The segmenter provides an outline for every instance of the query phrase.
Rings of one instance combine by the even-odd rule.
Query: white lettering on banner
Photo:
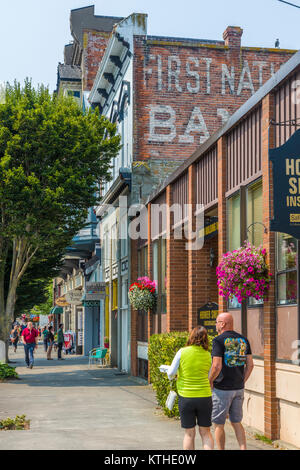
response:
[[[176,114],[174,110],[171,106],[165,105],[150,105],[150,128],[149,141],[164,142],[172,142],[176,136],[176,125],[175,127]],[[161,128],[169,130],[169,133],[165,134],[159,133],[161,134],[156,134],[156,128]],[[166,119],[157,119],[157,114],[166,114],[170,116]]]
[[[267,62],[263,61],[255,61],[254,60],[253,65],[258,67],[259,71],[259,86],[260,88],[263,84],[263,68],[267,66],[268,65]]]
[[[230,117],[230,113],[226,109],[222,108],[218,108],[217,111],[217,115],[221,117],[222,121],[222,125],[223,125],[227,122]]]
[[[176,136],[176,127],[175,123],[176,119],[176,112],[171,106],[167,105],[156,106],[150,105],[150,130],[148,140],[156,142],[172,142]],[[179,142],[184,143],[194,143],[194,136],[190,134],[193,132],[200,134],[200,144],[206,141],[210,136],[202,113],[199,107],[195,107],[192,111],[188,124],[185,131],[184,135],[179,136]],[[168,133],[165,134],[156,132],[156,128],[169,129]],[[157,114],[169,115],[168,119],[158,119]]]
[[[195,80],[195,84],[193,87],[189,81],[187,84],[187,90],[191,93],[198,93],[200,89],[200,79],[199,74],[196,70],[191,70],[191,63],[189,62],[194,62],[195,67],[199,67],[199,62],[197,58],[195,57],[189,57],[187,62],[186,63],[186,67],[187,75],[193,77]]]
[[[204,134],[200,136],[200,144],[206,141],[210,136],[203,116],[199,107],[195,107],[190,118],[189,122],[184,135],[179,136],[179,142],[184,143],[194,143],[194,136],[190,133],[195,132],[202,134]]]
[[[225,95],[226,93],[226,81],[227,79],[229,86],[231,95],[235,93],[235,87],[234,83],[235,75],[235,70],[233,66],[231,68],[231,73],[229,72],[228,67],[226,64],[222,64],[222,92],[221,90],[222,95]]]
[[[206,93],[209,94],[210,94],[211,90],[210,79],[210,68],[212,60],[211,58],[203,58],[204,61],[206,61],[206,70],[207,82]]]
[[[251,93],[254,94],[255,92],[251,76],[251,74],[249,66],[248,61],[245,60],[244,62],[242,71],[238,88],[237,93],[238,97],[240,95],[243,89],[250,89]],[[248,82],[245,77],[247,74],[248,78]]]
[[[157,89],[158,91],[162,91],[163,87],[162,80],[162,62],[161,55],[157,55],[150,54],[149,57],[149,61],[155,61],[157,56]],[[149,67],[149,68],[144,67],[144,85],[146,88],[147,84],[147,77],[148,75],[152,75],[153,71],[153,69]]]
[[[186,60],[177,55],[168,56],[164,58],[160,55],[149,54],[148,59],[149,64],[144,69],[144,84],[146,88],[148,82],[147,77],[152,76],[157,77],[157,81],[156,86],[158,91],[166,90],[170,92],[176,91],[180,93],[187,91],[193,94],[200,93],[207,94],[211,94],[211,65],[214,59],[207,57],[203,57],[189,56]],[[274,63],[269,63],[266,61],[253,61],[250,68],[249,62],[245,60],[239,76],[237,71],[233,65],[224,63],[220,65],[215,65],[221,84],[221,88],[217,87],[217,92],[223,95],[230,94],[237,94],[238,96],[243,93],[243,90],[250,90],[252,94],[255,92],[252,77],[254,74],[257,82],[257,88],[263,86],[263,72],[266,67],[270,66],[270,76],[274,76],[275,70]],[[201,73],[201,66],[202,60],[206,65],[206,70],[202,68]],[[238,80],[238,87],[237,92],[235,89],[235,80]],[[164,75],[166,78],[166,83],[162,83]],[[166,73],[163,75],[164,69]]]
[[[178,56],[169,56],[168,59],[168,90],[171,91],[172,89],[172,80],[174,77],[175,85],[175,86],[178,92],[182,92],[182,89],[179,83],[180,70],[181,66],[181,62]],[[173,64],[175,64],[176,68],[174,70]]]

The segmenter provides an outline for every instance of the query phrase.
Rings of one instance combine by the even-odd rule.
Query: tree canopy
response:
[[[38,261],[62,254],[64,247],[70,245],[72,239],[85,224],[88,209],[97,204],[99,183],[110,178],[111,159],[120,151],[120,138],[116,132],[116,126],[93,110],[84,113],[73,99],[50,94],[47,88],[41,86],[37,89],[33,88],[30,81],[26,80],[23,86],[16,82],[7,86],[4,103],[0,104],[0,335],[7,330],[7,324],[13,317],[16,300],[16,292],[22,278],[33,260]],[[9,269],[9,282],[5,293],[5,275]],[[9,250],[11,250],[11,260],[9,261]]]

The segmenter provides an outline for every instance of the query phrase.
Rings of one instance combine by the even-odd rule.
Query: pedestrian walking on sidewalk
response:
[[[17,324],[15,324],[12,330],[11,329],[10,338],[11,342],[14,348],[14,352],[16,353],[17,352],[17,348],[19,339],[19,328]]]
[[[48,330],[48,343],[47,356],[47,360],[52,360],[51,355],[52,350],[54,342],[53,326],[50,326]]]
[[[210,429],[211,425],[212,405],[212,394],[208,376],[212,361],[210,352],[208,350],[209,345],[207,331],[204,327],[198,326],[192,330],[188,339],[187,345],[179,350],[175,356],[171,365],[167,372],[169,379],[172,380],[179,369],[179,377],[177,381],[178,399],[178,403],[181,422],[181,426],[185,431],[183,446],[184,450],[195,450],[196,423],[197,423],[204,450],[213,450],[214,444]]]
[[[47,354],[48,346],[48,332],[49,334],[47,327],[45,327],[47,326],[43,327],[42,334],[42,338],[44,346],[44,349]]]
[[[213,339],[212,353],[213,361],[209,378],[213,392],[213,406],[212,421],[215,425],[215,436],[218,449],[225,450],[225,434],[224,427],[226,419],[228,415],[233,428],[241,450],[246,450],[246,438],[244,429],[241,423],[243,416],[244,386],[253,369],[253,362],[250,344],[247,338],[234,331],[233,316],[229,313],[225,312],[217,316],[216,323],[216,328],[219,335]]]
[[[23,330],[22,335],[22,341],[24,345],[25,355],[25,361],[28,367],[32,369],[34,362],[34,350],[37,349],[38,345],[38,332],[33,326],[32,322],[28,322],[27,327]]]
[[[57,335],[58,354],[58,360],[63,360],[63,358],[61,356],[61,354],[64,342],[63,324],[61,324],[60,323],[59,328]]]

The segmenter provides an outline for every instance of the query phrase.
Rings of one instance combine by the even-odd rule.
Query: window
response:
[[[240,247],[241,243],[240,242],[241,235],[240,234],[240,194],[236,194],[227,200],[227,218],[228,248],[229,251],[232,251]]]
[[[164,238],[162,239],[161,240],[161,263],[160,286],[161,306],[161,313],[166,313],[166,239]]]
[[[153,243],[153,277],[157,284],[157,306],[156,313],[162,314],[166,313],[166,238],[160,238]]]
[[[247,188],[247,235],[248,239],[252,244],[256,246],[260,246],[263,242],[263,234],[264,232],[262,223],[263,221],[263,210],[262,187],[262,181],[254,183]]]
[[[297,240],[289,235],[281,233],[277,233],[276,255],[277,265],[277,303],[281,305],[297,304]]]
[[[138,250],[138,277],[148,276],[148,246],[146,246]]]
[[[263,242],[263,235],[264,231],[263,220],[263,209],[262,186],[262,181],[260,180],[247,187],[247,238],[249,242],[255,246],[259,247]],[[249,298],[249,306],[263,305],[263,300],[257,300],[253,298]]]
[[[231,197],[227,201],[227,247],[228,251],[233,251],[241,246],[240,240],[241,236],[240,225],[240,194],[238,193]],[[228,301],[228,308],[230,309],[241,308],[241,304],[237,300],[235,297]]]

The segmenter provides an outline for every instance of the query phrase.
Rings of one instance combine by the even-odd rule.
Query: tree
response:
[[[32,309],[31,307],[31,312],[32,314],[41,315],[49,315],[50,311],[53,306],[53,290],[52,281],[50,281],[47,286],[45,290],[45,300],[42,302],[38,302]]]
[[[41,86],[35,90],[27,79],[23,87],[16,81],[13,86],[7,85],[4,104],[0,104],[0,339],[6,341],[16,305],[17,289],[32,260],[38,256],[47,258],[47,251],[52,256],[57,248],[57,253],[62,253],[62,248],[70,245],[72,239],[85,224],[88,209],[98,203],[97,197],[99,182],[110,179],[111,160],[120,151],[120,138],[116,133],[116,127],[96,111],[91,110],[84,114],[72,98],[51,96],[47,88]],[[12,251],[12,260],[9,266],[9,283],[5,294],[5,273],[10,247]]]

